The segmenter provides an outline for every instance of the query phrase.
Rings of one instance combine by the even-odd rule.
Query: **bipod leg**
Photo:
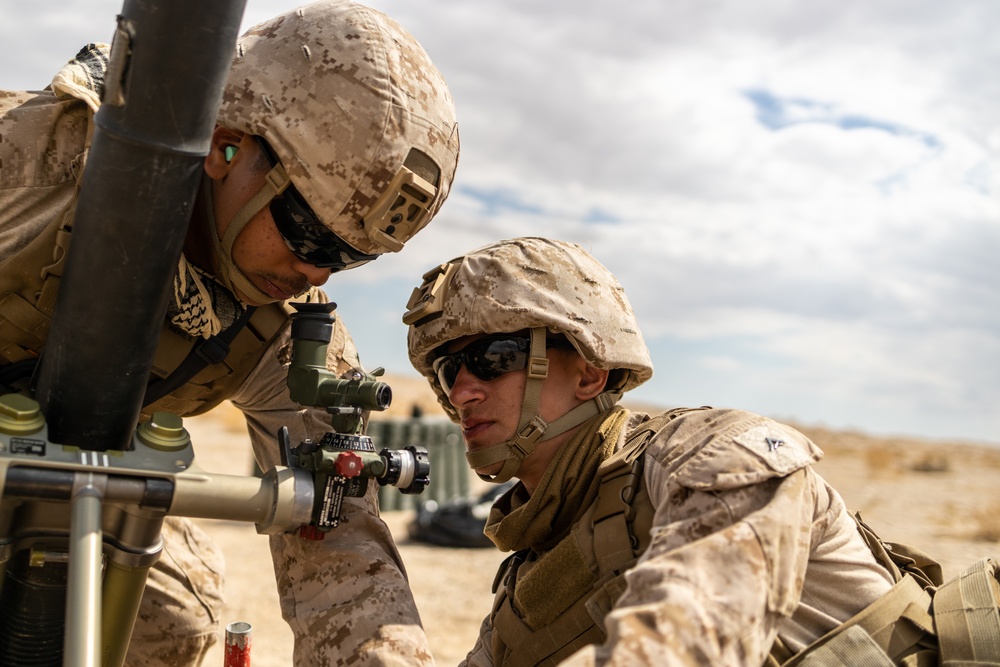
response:
[[[101,596],[102,550],[103,537],[102,524],[102,508],[108,476],[91,473],[76,473],[74,477],[74,484],[71,499],[71,515],[65,633],[64,638],[64,667],[101,667],[100,649],[102,600]]]

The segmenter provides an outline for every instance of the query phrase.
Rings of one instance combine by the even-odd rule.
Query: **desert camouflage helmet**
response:
[[[249,29],[239,40],[218,116],[218,124],[262,137],[275,152],[293,185],[323,224],[360,253],[374,255],[397,251],[433,217],[448,195],[458,160],[459,142],[453,102],[445,80],[416,39],[392,19],[370,8],[345,0],[325,0],[299,8]]]
[[[590,364],[600,369],[623,371],[614,389],[617,393],[629,390],[650,379],[653,370],[650,357],[624,289],[612,273],[577,244],[541,238],[518,238],[495,243],[478,249],[429,271],[411,296],[403,322],[409,325],[408,338],[409,359],[415,368],[429,380],[443,406],[453,418],[457,417],[431,367],[439,347],[463,336],[486,333],[504,333],[541,328],[564,335]]]

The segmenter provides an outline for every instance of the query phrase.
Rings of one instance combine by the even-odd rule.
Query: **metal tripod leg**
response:
[[[64,640],[64,667],[101,667],[100,647],[101,629],[102,597],[101,585],[103,532],[102,527],[102,505],[108,476],[91,473],[77,473],[75,479],[71,503],[71,514],[65,635]]]

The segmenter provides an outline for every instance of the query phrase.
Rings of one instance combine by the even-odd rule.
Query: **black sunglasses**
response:
[[[471,343],[458,352],[440,355],[432,363],[432,367],[445,394],[449,395],[462,365],[477,378],[484,381],[491,381],[509,372],[525,370],[530,356],[530,338],[523,336],[506,334],[482,338]],[[572,349],[571,342],[560,336],[546,338],[546,348]]]
[[[379,256],[362,253],[349,245],[321,222],[291,183],[283,192],[270,201],[269,208],[277,228],[289,250],[303,261],[321,268],[331,268],[334,272],[358,267],[375,259]],[[256,138],[272,167],[276,166],[280,161],[267,142],[258,135]]]
[[[436,375],[445,394],[449,395],[462,365],[466,367],[474,376],[484,381],[493,380],[508,372],[523,370],[526,366],[529,356],[530,342],[528,338],[521,336],[503,335],[476,340],[457,352],[440,356],[432,362],[432,368]]]

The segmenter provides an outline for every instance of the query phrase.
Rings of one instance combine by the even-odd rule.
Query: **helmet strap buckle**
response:
[[[509,441],[510,447],[520,453],[521,460],[533,451],[535,443],[539,440],[549,426],[548,422],[536,415],[529,422],[519,429],[515,437]]]
[[[542,357],[530,357],[528,365],[528,371],[527,378],[530,380],[543,380],[548,376],[549,360],[544,356]]]
[[[282,193],[290,185],[291,181],[282,164],[278,163],[273,166],[265,176],[265,180],[267,184],[273,192],[272,198]]]

